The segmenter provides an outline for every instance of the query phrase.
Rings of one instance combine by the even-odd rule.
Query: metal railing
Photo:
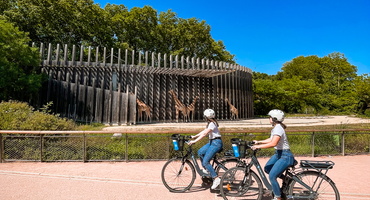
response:
[[[171,136],[173,134],[194,134],[199,132],[191,131],[155,131],[148,133],[148,131],[122,131],[116,132],[108,131],[14,131],[0,130],[0,162],[19,161],[37,161],[44,162],[67,161],[80,161],[84,162],[95,161],[124,161],[157,160],[164,160],[174,156],[177,152],[173,150]],[[288,137],[292,150],[295,155],[315,156],[320,155],[335,155],[358,154],[370,153],[370,129],[335,129],[331,130],[313,130],[297,131],[291,130],[287,131]],[[230,140],[237,137],[245,140],[262,139],[269,137],[269,133],[254,131],[223,131],[224,150],[231,150],[231,145]],[[259,156],[268,156],[273,153],[274,149],[267,149],[259,152]],[[208,140],[204,140],[195,144],[194,149],[198,149]]]

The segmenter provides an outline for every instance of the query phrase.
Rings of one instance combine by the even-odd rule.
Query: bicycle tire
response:
[[[234,158],[231,158],[224,160],[220,162],[220,163],[228,169],[230,169],[236,167],[237,167],[237,166],[240,161],[238,159]],[[223,175],[226,171],[221,167],[219,166],[221,165],[217,165],[215,170],[218,176],[220,177],[224,176]]]
[[[251,169],[247,175],[245,172],[245,168],[241,167],[235,167],[226,171],[224,175],[222,176],[220,186],[220,193],[222,197],[226,200],[229,198],[234,199],[246,199],[261,200],[263,196],[263,186],[261,181],[257,174],[253,171]],[[246,184],[242,185],[242,183],[245,176],[247,180]]]
[[[316,171],[304,171],[294,176],[296,176],[306,184],[312,188],[315,182],[317,186],[314,186],[315,195],[314,199],[317,200],[323,200],[321,199],[330,200],[340,200],[340,195],[338,190],[334,182],[328,177],[326,175]],[[289,182],[288,189],[288,197],[298,198],[299,196],[302,197],[306,197],[309,195],[309,191],[303,186],[298,182],[293,179]],[[321,187],[318,189],[318,185]],[[317,183],[320,183],[321,182],[320,186],[319,184]]]
[[[162,169],[161,175],[162,181],[165,186],[169,191],[174,192],[184,192],[191,188],[196,178],[196,174],[194,166],[189,160],[185,160],[184,163],[181,158],[173,158],[166,162]]]

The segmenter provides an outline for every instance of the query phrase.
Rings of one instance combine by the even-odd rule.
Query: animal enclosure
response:
[[[216,118],[220,120],[235,119],[244,119],[253,117],[252,73],[250,69],[238,65],[204,59],[136,51],[91,47],[61,46],[57,44],[54,48],[51,44],[46,48],[40,43],[40,50],[42,71],[49,75],[49,80],[41,95],[42,104],[53,101],[52,109],[62,116],[85,122],[96,122],[110,124],[132,124],[144,122],[167,122],[203,120],[203,110],[210,108],[216,110]]]

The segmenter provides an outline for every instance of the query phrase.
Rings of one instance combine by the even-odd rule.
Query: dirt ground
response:
[[[288,127],[307,126],[313,127],[321,125],[338,125],[338,128],[346,125],[347,124],[370,124],[370,119],[365,119],[356,117],[346,116],[319,116],[317,117],[293,118],[287,118],[283,121]],[[130,130],[188,130],[195,130],[193,129],[202,130],[205,126],[205,122],[194,122],[190,123],[138,123],[137,125],[125,126],[108,126],[103,129],[109,131]],[[271,127],[271,125],[268,118],[257,118],[253,119],[230,121],[219,121],[220,129],[223,130],[230,128],[237,128],[239,129],[255,127],[258,128],[262,128]]]
[[[161,181],[160,174],[165,161],[153,161],[151,162],[94,162],[90,163],[74,162],[52,163],[29,162],[29,163],[22,162],[0,163],[0,184],[1,192],[0,199],[5,200],[99,200],[163,200],[169,200],[173,199],[182,200],[208,199],[209,200],[221,200],[222,198],[219,194],[210,192],[209,188],[201,188],[201,180],[198,175],[194,185],[187,193],[171,193],[164,186]],[[297,160],[307,159],[312,160],[332,160],[335,164],[334,168],[328,172],[328,176],[335,182],[340,192],[342,200],[365,199],[370,200],[370,174],[368,168],[370,165],[370,155],[359,155],[355,156],[313,157],[298,157]],[[263,166],[267,162],[267,158],[261,158],[260,161]],[[265,200],[271,200],[268,196]]]

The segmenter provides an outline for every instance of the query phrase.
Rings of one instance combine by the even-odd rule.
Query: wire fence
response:
[[[142,132],[132,131],[120,133],[116,132],[98,131],[0,131],[0,162],[21,161],[38,161],[42,162],[73,161],[87,162],[96,161],[126,161],[159,160],[165,160],[175,156],[178,152],[173,149],[171,135],[176,134],[190,135],[196,133],[191,131],[170,131]],[[295,155],[306,156],[360,154],[370,154],[370,129],[358,130],[347,130],[325,130],[287,131],[288,137],[292,151]],[[269,137],[269,134],[264,132],[242,132],[233,132],[223,133],[224,152],[231,150],[231,138],[238,138],[249,141],[256,139],[259,140]],[[274,149],[264,149],[259,152],[259,156],[269,156],[274,153]],[[195,144],[193,148],[196,151],[208,141],[205,139]]]

